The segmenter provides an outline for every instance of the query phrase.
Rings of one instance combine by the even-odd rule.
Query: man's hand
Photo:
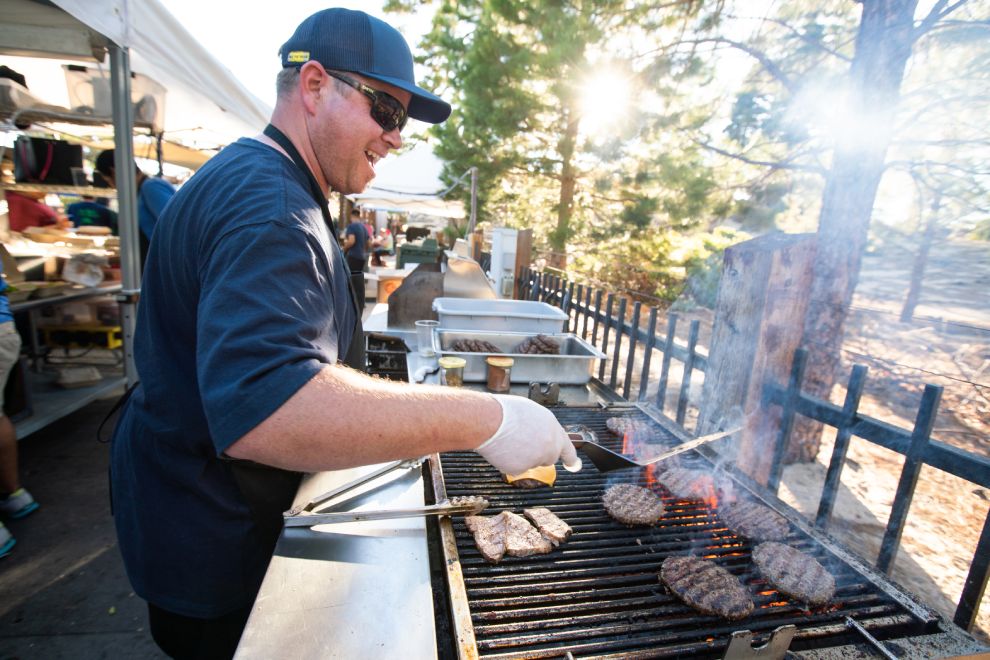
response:
[[[491,464],[505,474],[518,474],[534,467],[554,464],[559,458],[570,472],[581,470],[581,462],[568,436],[551,412],[540,405],[526,398],[509,395],[493,395],[502,407],[502,422],[494,435],[475,450]]]

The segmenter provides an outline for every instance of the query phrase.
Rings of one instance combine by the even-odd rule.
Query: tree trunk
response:
[[[827,400],[838,374],[844,325],[858,279],[876,192],[882,173],[905,67],[913,42],[913,21],[917,0],[862,0],[863,11],[850,72],[849,120],[845,133],[836,140],[831,171],[826,182],[818,230],[817,259],[809,310],[804,327],[804,344],[810,349],[804,391]],[[789,462],[814,460],[820,444],[822,425],[799,417],[784,459]]]
[[[929,215],[926,221],[918,251],[914,261],[911,274],[909,290],[900,315],[900,321],[904,323],[910,322],[913,317],[915,309],[920,299],[924,274],[930,250],[934,241],[935,230],[938,222],[937,218],[941,203],[941,194],[936,190],[933,198]]]
[[[573,161],[579,125],[579,121],[571,119],[575,113],[567,112],[565,118],[567,127],[559,143],[559,149],[562,162],[560,192],[557,214],[557,226],[550,234],[551,256],[549,261],[550,265],[561,270],[565,270],[567,265],[566,248],[569,235],[576,181],[576,174]]]

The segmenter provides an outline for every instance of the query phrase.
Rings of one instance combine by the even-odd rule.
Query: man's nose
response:
[[[397,127],[391,131],[384,132],[382,136],[391,149],[397,149],[401,148],[403,142],[401,136],[400,129]]]

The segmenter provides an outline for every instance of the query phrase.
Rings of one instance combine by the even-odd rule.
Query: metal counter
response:
[[[345,659],[380,657],[433,658],[437,655],[425,523],[423,517],[382,521],[368,521],[283,530],[236,653],[235,658],[340,658]],[[425,504],[421,469],[390,473],[354,494],[345,494],[336,506],[325,510],[351,510],[414,507]],[[377,465],[310,475],[303,481],[294,503],[300,504],[376,469]]]
[[[425,522],[423,518],[360,522],[283,530],[235,656],[239,660],[279,658],[436,658],[437,648]],[[415,507],[425,505],[422,469],[394,472],[340,499],[334,507],[320,510],[361,510]],[[378,465],[306,476],[293,503],[297,506],[379,467]],[[365,329],[402,337],[413,350],[407,357],[410,380],[422,366],[436,367],[436,358],[423,358],[415,352],[415,331],[387,329],[380,321],[388,306],[376,304]],[[571,405],[592,404],[615,397],[593,384],[561,387],[561,398]],[[438,373],[427,374],[424,383],[439,384]],[[522,385],[513,386],[511,392],[525,396],[528,388]]]

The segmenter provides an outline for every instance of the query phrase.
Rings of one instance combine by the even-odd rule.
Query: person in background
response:
[[[140,234],[140,248],[142,265],[146,263],[149,245],[156,225],[165,207],[176,192],[171,183],[160,178],[147,176],[135,163],[138,207],[137,211]],[[110,149],[100,153],[95,162],[96,173],[112,188],[116,188],[116,176],[114,161],[115,150]]]
[[[372,223],[365,221],[364,226],[368,237],[368,241],[366,245],[366,257],[370,256],[373,246],[373,240],[375,239],[376,235],[374,227]],[[369,272],[368,261],[367,257],[365,261],[364,271]]]
[[[69,228],[73,225],[68,218],[60,215],[42,201],[47,193],[39,192],[16,192],[8,190],[4,192],[8,206],[8,213],[9,227],[11,231],[22,232],[30,227],[44,227],[49,226],[61,229]]]
[[[302,474],[425,456],[435,452],[475,450],[498,470],[511,475],[562,460],[570,470],[581,468],[573,445],[551,411],[524,397],[378,379],[360,372],[365,362],[361,319],[326,195],[329,190],[345,195],[363,192],[381,159],[400,147],[407,117],[435,124],[445,121],[451,109],[448,103],[415,85],[412,53],[397,29],[363,12],[336,8],[320,11],[304,20],[281,49],[276,104],[264,134],[231,143],[196,172],[168,204],[156,228],[142,284],[133,354],[141,379],[122,406],[111,444],[111,496],[120,552],[135,594],[148,601],[150,631],[157,644],[174,658],[228,658],[233,655],[282,529],[282,513],[292,505]]]
[[[6,280],[0,278],[0,515],[8,519],[20,519],[35,511],[39,506],[30,493],[20,485],[18,470],[17,440],[14,426],[3,410],[3,392],[7,381],[20,355],[21,339],[16,329],[6,293]],[[17,541],[4,524],[0,521],[0,557],[7,556]],[[3,271],[3,264],[0,260],[0,277]]]
[[[91,196],[83,196],[81,201],[70,204],[66,207],[67,216],[73,223],[75,227],[90,226],[110,227],[112,235],[118,235],[118,218],[117,213]]]
[[[365,291],[364,272],[367,266],[368,256],[371,246],[371,237],[368,233],[367,226],[362,220],[358,207],[352,207],[351,214],[351,222],[345,230],[343,245],[344,252],[351,275],[351,283],[357,296],[359,310],[362,314],[365,306]]]
[[[394,254],[394,240],[390,230],[386,227],[382,227],[378,234],[372,242],[373,252],[373,256],[372,265],[377,266],[385,266],[383,256]]]

